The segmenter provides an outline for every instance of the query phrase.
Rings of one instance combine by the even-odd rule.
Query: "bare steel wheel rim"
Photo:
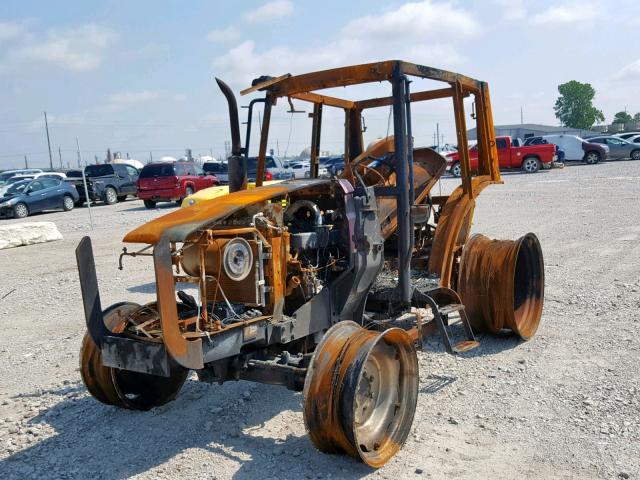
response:
[[[384,443],[389,426],[393,421],[400,402],[399,394],[400,384],[400,364],[395,349],[384,342],[380,342],[372,349],[362,372],[355,399],[355,412],[354,416],[355,432],[359,448],[365,453],[378,451]]]
[[[304,419],[310,438],[316,447],[325,453],[346,453],[375,468],[381,467],[400,450],[410,431],[416,406],[418,387],[418,369],[415,349],[408,334],[403,329],[393,328],[380,332],[367,330],[352,321],[344,321],[336,324],[327,332],[316,349],[305,380],[304,395]]]
[[[591,164],[595,164],[596,163],[598,159],[597,154],[593,153],[591,153],[587,155],[587,163]]]

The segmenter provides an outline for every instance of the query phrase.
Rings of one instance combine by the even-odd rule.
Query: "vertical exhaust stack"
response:
[[[216,81],[226,99],[228,104],[232,143],[231,155],[228,159],[229,193],[247,188],[247,179],[246,156],[243,155],[240,137],[240,132],[237,103],[234,95],[230,87],[224,82],[216,77]]]

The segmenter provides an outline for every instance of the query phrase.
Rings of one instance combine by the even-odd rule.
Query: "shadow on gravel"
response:
[[[162,476],[203,478],[202,471],[218,478],[227,477],[231,472],[219,471],[220,459],[206,454],[212,453],[238,463],[239,468],[232,477],[239,480],[265,478],[313,478],[320,472],[325,477],[356,479],[371,473],[371,469],[351,458],[340,455],[325,455],[316,450],[306,435],[292,434],[289,425],[294,421],[301,421],[301,395],[282,388],[263,385],[254,386],[250,398],[244,401],[242,393],[251,387],[247,382],[229,383],[220,386],[188,381],[176,400],[162,407],[146,412],[127,411],[101,404],[87,395],[83,385],[78,382],[67,387],[22,395],[26,397],[45,397],[49,395],[67,395],[63,399],[29,420],[27,428],[44,423],[56,430],[54,436],[39,441],[1,461],[0,470],[2,479],[45,478],[128,478],[162,466]],[[268,423],[282,412],[288,412],[286,421]],[[181,461],[181,455],[189,455],[188,459]],[[290,422],[291,411],[297,417]],[[163,465],[173,458],[171,465]]]
[[[126,212],[146,211],[163,210],[170,210],[175,209],[180,207],[173,203],[166,202],[168,203],[164,203],[158,204],[155,208],[149,209],[144,206],[133,207],[121,210],[121,211]]]
[[[479,334],[475,334],[476,339],[480,344],[478,347],[466,352],[457,355],[461,358],[473,358],[499,354],[506,350],[510,350],[526,343],[514,335],[510,334],[499,335]],[[423,348],[424,352],[446,353],[444,344],[441,339],[440,334],[436,332],[423,340]],[[454,344],[464,339],[459,325],[449,327],[449,333],[452,338],[452,343]]]

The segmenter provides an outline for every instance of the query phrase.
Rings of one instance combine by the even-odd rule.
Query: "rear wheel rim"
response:
[[[534,159],[528,159],[526,160],[525,161],[525,170],[530,173],[536,172],[537,168],[537,161]]]
[[[635,150],[637,151],[632,152],[632,154],[631,158],[635,160],[640,160],[640,150]]]
[[[117,197],[116,192],[112,189],[107,189],[106,194],[107,202],[112,203],[113,203],[117,201]]]
[[[68,210],[69,210],[73,209],[74,205],[74,204],[73,200],[69,197],[65,197],[64,200],[64,208]]]
[[[460,164],[455,164],[452,168],[452,172],[454,176],[459,177],[461,173]]]
[[[589,164],[593,164],[597,162],[597,155],[593,153],[590,153],[587,157],[587,163]]]

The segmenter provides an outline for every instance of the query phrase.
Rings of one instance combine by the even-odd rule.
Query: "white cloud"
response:
[[[264,4],[256,9],[244,13],[243,18],[250,23],[266,23],[276,19],[288,16],[293,13],[293,3],[289,0],[275,0]]]
[[[582,25],[592,25],[600,15],[601,11],[598,5],[594,3],[584,2],[577,3],[572,2],[561,5],[553,6],[533,16],[531,20],[534,25],[554,27],[561,25],[577,24]]]
[[[59,31],[55,30],[49,31],[46,39],[32,42],[16,50],[13,55],[15,59],[37,62],[49,62],[74,71],[84,71],[94,69],[101,64],[103,54],[106,48],[112,44],[116,38],[116,34],[109,29],[92,24],[88,24],[77,28]]]
[[[503,12],[503,18],[508,21],[514,21],[521,20],[525,18],[527,14],[526,8],[524,4],[524,0],[494,0],[494,3],[498,5]]]
[[[261,51],[253,41],[249,40],[231,48],[227,53],[214,59],[213,66],[216,71],[224,72],[224,78],[241,86],[245,86],[255,77],[263,74],[276,75],[287,73],[294,74],[356,63],[363,63],[396,58],[448,68],[455,66],[463,60],[453,44],[461,38],[472,36],[481,31],[480,26],[469,13],[448,3],[439,3],[428,0],[404,4],[395,10],[387,10],[377,15],[367,15],[353,20],[343,27],[334,38],[330,38],[317,47],[275,46]]]
[[[385,36],[384,41],[391,39],[395,36],[400,36],[407,40],[411,39],[422,40],[426,36],[450,35],[465,36],[474,35],[480,31],[480,27],[471,14],[460,8],[455,7],[449,3],[438,3],[428,0],[419,2],[407,3],[394,10],[390,10],[380,15],[367,15],[354,20],[348,23],[343,30],[343,34],[358,36]]]
[[[11,22],[0,22],[0,41],[12,39],[18,37],[24,33],[24,29],[23,25],[17,23]]]
[[[613,79],[619,81],[640,80],[640,59],[639,59],[625,66],[613,75]]]
[[[238,29],[234,26],[230,26],[223,29],[219,29],[213,30],[208,33],[206,37],[209,42],[216,43],[231,43],[237,41],[240,37],[240,33]]]

